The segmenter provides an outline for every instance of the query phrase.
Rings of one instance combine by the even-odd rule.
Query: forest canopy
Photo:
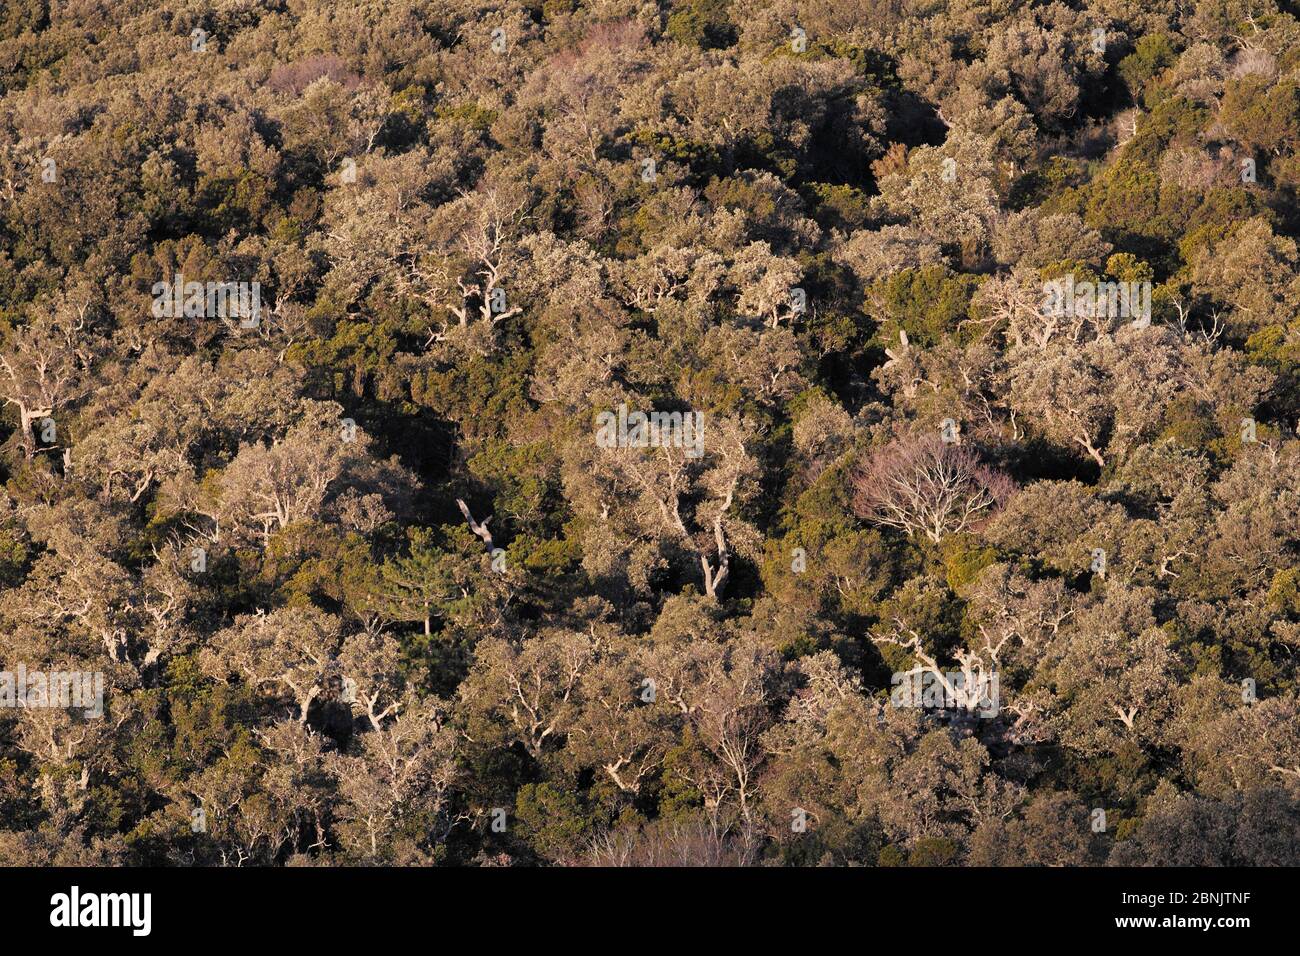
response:
[[[8,0],[0,20],[0,865],[1295,865],[1300,852],[1300,19],[1277,0],[211,0]]]

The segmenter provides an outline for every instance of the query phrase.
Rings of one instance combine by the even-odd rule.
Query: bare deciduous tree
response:
[[[920,533],[936,544],[946,535],[970,529],[999,506],[1014,492],[1014,483],[1007,476],[983,464],[970,448],[947,443],[936,437],[928,436],[916,439],[898,441],[875,450],[854,479],[854,511],[872,521],[910,533]]]

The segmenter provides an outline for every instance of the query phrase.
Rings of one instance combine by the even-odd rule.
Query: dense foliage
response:
[[[1277,0],[209,0],[8,0],[0,20],[0,668],[104,674],[103,715],[18,701],[0,709],[0,862],[8,864],[1263,864],[1300,862],[1300,218],[1300,21]],[[1045,285],[1062,278],[1148,289],[1151,321],[1043,308]],[[159,307],[159,286],[181,282],[258,284],[257,321]],[[601,414],[679,413],[702,424],[698,446],[597,441]],[[936,706],[906,706],[896,685],[904,674],[997,676],[997,707],[958,694]]]

